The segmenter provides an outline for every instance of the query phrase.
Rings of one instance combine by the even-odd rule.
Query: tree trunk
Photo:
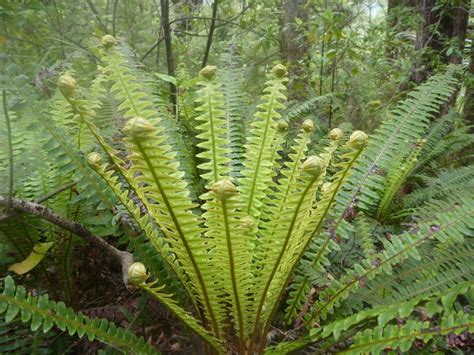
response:
[[[437,54],[442,63],[461,63],[462,58],[461,55],[464,45],[467,30],[470,6],[468,0],[453,0],[442,6],[437,6],[438,2],[435,0],[422,0],[420,10],[424,22],[417,33],[416,49],[423,49],[428,48],[432,50],[426,54],[418,65],[415,66],[414,75],[415,82],[418,84],[425,80],[431,73],[434,68],[432,57],[433,53]]]
[[[161,10],[161,20],[164,38],[165,42],[166,54],[167,67],[168,75],[175,77],[174,68],[174,58],[172,48],[172,43],[171,30],[169,20],[169,0],[160,0]],[[170,90],[170,101],[172,105],[172,111],[174,115],[176,108],[176,86],[172,83],[169,84]]]
[[[301,65],[301,61],[306,59],[308,51],[308,42],[304,34],[304,30],[297,25],[296,19],[301,20],[303,28],[308,19],[308,10],[305,8],[306,0],[283,0],[282,6],[283,14],[281,20],[280,43],[280,51],[282,60],[288,67],[290,75],[290,79],[299,77],[303,77],[304,69]],[[290,85],[293,96],[301,96],[296,93],[296,91],[304,91],[308,83],[303,83],[303,87],[297,89],[294,84]]]

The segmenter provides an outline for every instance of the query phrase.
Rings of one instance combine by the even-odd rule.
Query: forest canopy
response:
[[[0,253],[0,353],[266,354],[365,353],[467,353],[474,348],[474,3],[468,0],[99,0],[0,0]]]

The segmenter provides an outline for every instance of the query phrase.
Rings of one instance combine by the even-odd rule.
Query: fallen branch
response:
[[[73,186],[77,184],[77,181],[73,181],[60,187],[37,199],[32,202],[34,202],[39,204],[51,198]],[[10,218],[16,215],[16,214],[11,211],[6,211],[10,213],[3,214],[5,215],[0,216],[0,223],[1,223]]]
[[[65,219],[47,207],[37,203],[15,198],[11,198],[11,207],[16,210],[32,214],[44,219],[53,224],[71,232],[82,238],[88,243],[94,247],[102,250],[120,264],[122,269],[123,279],[126,286],[129,286],[128,271],[130,265],[134,262],[132,254],[128,252],[119,250],[102,239],[94,235],[86,228],[81,224],[74,221],[70,221]],[[6,206],[9,201],[6,197],[0,196],[0,205]]]

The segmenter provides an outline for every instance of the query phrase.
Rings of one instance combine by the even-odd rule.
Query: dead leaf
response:
[[[46,253],[51,247],[55,243],[51,242],[45,243],[39,243],[35,244],[32,251],[26,259],[21,262],[11,265],[8,270],[14,272],[19,275],[25,274],[31,270],[39,264],[46,254]]]

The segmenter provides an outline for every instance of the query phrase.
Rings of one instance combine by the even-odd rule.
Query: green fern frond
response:
[[[94,169],[103,179],[114,193],[130,215],[145,234],[147,238],[153,246],[156,252],[160,254],[165,260],[174,273],[181,281],[191,295],[193,294],[192,288],[189,284],[189,279],[174,255],[170,253],[170,247],[165,238],[161,235],[152,222],[152,218],[147,214],[142,214],[141,210],[129,196],[129,192],[125,190],[122,184],[112,170],[107,170],[107,164],[100,165],[101,162],[96,160],[94,161],[90,158],[98,158],[98,155],[89,155],[89,161]],[[137,245],[139,241],[134,241],[133,244]],[[150,265],[155,264],[155,259],[154,261]],[[159,276],[158,275],[155,271],[155,276]]]
[[[424,187],[420,187],[411,193],[405,196],[403,200],[405,207],[409,208],[419,206],[424,202],[436,199],[442,200],[446,197],[457,195],[463,191],[469,191],[474,189],[474,165],[468,165],[452,170],[442,169],[437,176],[429,177],[423,177],[423,183]]]
[[[447,209],[444,205],[444,210],[431,216],[431,218],[417,226],[415,230],[406,233],[400,236],[393,236],[391,240],[384,240],[384,251],[378,255],[376,262],[371,262],[366,259],[360,264],[356,264],[352,270],[338,280],[333,280],[331,286],[319,294],[319,300],[314,303],[306,321],[306,325],[318,319],[325,319],[330,312],[340,305],[342,301],[357,290],[360,283],[365,283],[372,280],[378,275],[392,272],[392,267],[409,258],[417,260],[421,258],[418,248],[425,242],[431,240],[447,244],[462,243],[465,235],[471,235],[472,231],[474,212],[474,204],[472,199],[466,198]]]
[[[232,44],[230,50],[222,54],[220,60],[220,67],[223,69],[218,71],[218,79],[222,84],[222,89],[224,96],[225,117],[227,125],[227,139],[229,143],[230,153],[230,163],[232,167],[232,177],[239,177],[243,162],[245,159],[245,145],[246,133],[248,130],[248,123],[245,117],[247,113],[244,109],[248,105],[247,98],[242,87],[241,81],[242,71],[237,66],[237,61],[234,47]]]
[[[209,186],[221,179],[229,176],[230,172],[229,143],[226,133],[226,129],[227,125],[224,117],[225,113],[224,108],[223,94],[221,92],[221,88],[215,78],[217,68],[212,66],[207,66],[201,70],[200,74],[202,79],[199,83],[201,87],[197,92],[199,97],[196,100],[199,105],[196,109],[198,115],[195,119],[202,124],[196,127],[201,132],[197,137],[201,141],[198,145],[203,151],[196,156],[204,160],[198,167],[204,171],[200,176],[207,181]]]
[[[12,353],[21,354],[19,353],[38,354],[52,354],[53,352],[51,344],[53,343],[58,334],[52,331],[45,334],[41,332],[32,332],[30,328],[24,326],[19,320],[8,323],[4,322],[0,322],[0,335],[1,339],[0,344],[0,353],[5,354]]]
[[[268,200],[270,205],[265,206],[266,214],[270,219],[262,221],[260,247],[257,251],[263,254],[257,256],[257,267],[261,281],[256,281],[256,294],[261,296],[259,310],[265,308],[264,300],[270,304],[274,303],[275,292],[280,286],[279,269],[286,260],[287,256],[294,256],[287,252],[296,239],[302,238],[301,234],[305,229],[316,191],[324,177],[327,162],[324,158],[314,157],[309,158],[305,163],[301,164],[302,160],[305,159],[311,134],[313,130],[313,123],[309,121],[305,122],[304,128],[293,144],[292,152],[289,156],[290,160],[284,163],[284,167],[281,171],[282,176],[275,185],[270,187],[273,198]],[[308,174],[307,169],[314,169],[314,175]],[[262,312],[264,320],[266,315]]]
[[[244,342],[244,336],[250,332],[250,326],[248,312],[252,304],[248,295],[252,292],[251,273],[251,250],[249,237],[242,225],[242,219],[243,215],[240,210],[242,202],[235,186],[230,180],[220,180],[211,185],[211,191],[201,197],[205,202],[203,206],[206,230],[205,235],[208,239],[208,246],[210,250],[210,258],[218,265],[224,266],[227,272],[214,275],[215,282],[221,284],[223,290],[216,294],[214,302],[219,303],[229,295],[231,300],[231,314],[238,330],[240,342]]]
[[[401,352],[408,352],[412,346],[413,342],[417,339],[427,342],[437,335],[446,335],[450,333],[459,334],[465,331],[473,332],[474,328],[474,317],[466,313],[460,312],[459,313],[442,318],[439,326],[432,327],[430,322],[422,322],[414,320],[410,320],[405,324],[401,326],[395,325],[391,325],[384,327],[378,327],[374,329],[367,329],[356,336],[354,345],[342,353],[359,354],[364,354],[368,352],[372,354],[381,354],[385,348],[399,348]]]
[[[327,340],[332,336],[334,340],[332,344],[347,340],[355,335],[355,343],[347,349],[341,352],[351,352],[352,349],[363,343],[360,338],[365,334],[375,329],[367,329],[367,325],[370,327],[371,322],[376,321],[377,323],[376,329],[380,331],[379,336],[383,333],[385,329],[391,329],[393,321],[397,319],[407,319],[406,324],[417,321],[409,318],[417,317],[416,313],[421,307],[426,310],[427,317],[442,317],[441,325],[447,319],[455,314],[453,307],[454,300],[460,295],[468,295],[472,293],[473,287],[473,282],[464,282],[456,284],[447,290],[437,292],[433,294],[422,294],[407,301],[398,301],[362,310],[348,317],[343,318],[327,324],[323,327],[317,327],[310,329],[309,335],[297,341],[280,343],[272,349],[272,353],[288,353],[302,348],[312,343]],[[365,323],[364,331],[357,332],[357,326]],[[390,341],[394,339],[384,339]]]
[[[146,343],[142,337],[138,337],[129,331],[119,327],[103,319],[90,319],[84,316],[80,313],[75,313],[71,308],[67,308],[64,303],[49,300],[47,295],[35,296],[27,293],[24,287],[20,286],[16,286],[12,278],[8,276],[4,281],[2,294],[0,294],[0,314],[4,313],[4,319],[8,323],[15,319],[20,314],[21,322],[30,322],[32,331],[36,331],[41,328],[46,334],[53,326],[57,326],[61,331],[68,331],[69,335],[76,335],[81,339],[85,334],[90,341],[97,339],[112,346],[128,351],[131,351],[142,354],[155,354],[158,352]]]
[[[376,218],[380,220],[388,218],[388,216],[392,207],[392,202],[396,195],[416,166],[418,157],[423,147],[423,142],[419,141],[413,148],[413,151],[404,159],[399,162],[399,164],[394,164],[387,176],[385,187],[376,212]]]
[[[375,242],[372,233],[369,219],[364,215],[360,213],[355,220],[355,231],[357,240],[363,252],[363,258],[370,260],[374,258],[377,251],[374,242]]]
[[[267,82],[264,90],[265,94],[262,98],[263,103],[259,105],[255,118],[251,125],[250,137],[247,139],[246,152],[247,159],[244,164],[242,171],[242,175],[239,179],[239,187],[244,203],[244,213],[258,220],[260,216],[260,211],[263,204],[262,201],[269,183],[268,177],[271,173],[273,164],[270,160],[270,157],[277,129],[275,120],[281,117],[278,111],[285,107],[282,102],[286,99],[283,93],[286,89],[284,83],[288,80],[286,77],[286,69],[282,66],[276,66],[273,70],[270,78]]]
[[[322,189],[320,198],[311,212],[310,217],[310,222],[306,228],[306,234],[304,240],[299,246],[296,260],[300,260],[315,236],[319,233],[328,214],[344,184],[350,176],[351,171],[357,160],[362,153],[367,143],[367,136],[359,131],[355,131],[346,146],[347,151],[343,154],[340,162],[333,164],[337,171],[332,177],[332,181],[325,183]],[[324,271],[323,265],[330,262],[324,257],[329,250],[337,248],[337,245],[333,242],[331,233],[318,236],[325,237],[322,242],[314,244],[318,249],[308,254],[310,261],[303,261],[302,269],[297,270],[295,281],[291,287],[290,297],[288,302],[289,306],[286,311],[288,321],[296,316],[307,297],[307,293],[311,288],[310,282],[312,281],[311,275],[303,272],[309,269],[313,270]],[[286,283],[298,264],[294,263],[286,277]],[[328,162],[337,144],[333,144],[335,147],[329,147],[327,155]],[[340,140],[342,133],[338,135]],[[299,278],[298,274],[303,275]]]
[[[359,208],[372,212],[378,204],[383,193],[386,182],[386,174],[392,171],[394,165],[409,154],[412,145],[426,133],[430,123],[441,106],[449,100],[457,88],[457,81],[454,76],[459,72],[459,67],[451,66],[445,72],[433,76],[425,83],[419,86],[409,94],[409,98],[399,103],[392,112],[390,118],[381,125],[375,132],[361,162],[354,172],[349,184],[352,192],[347,196],[349,200],[341,201],[342,208],[347,208],[357,199]]]
[[[365,287],[361,289],[351,298],[355,299],[359,299],[370,304],[376,304],[395,303],[404,300],[412,299],[421,295],[429,295],[437,292],[442,294],[448,287],[453,287],[464,281],[468,281],[472,282],[474,279],[474,249],[471,241],[467,240],[462,244],[457,244],[456,249],[442,244],[435,246],[429,243],[419,252],[423,255],[421,260],[407,260],[390,274],[378,276],[373,282],[369,282]],[[403,279],[403,283],[399,282]]]

